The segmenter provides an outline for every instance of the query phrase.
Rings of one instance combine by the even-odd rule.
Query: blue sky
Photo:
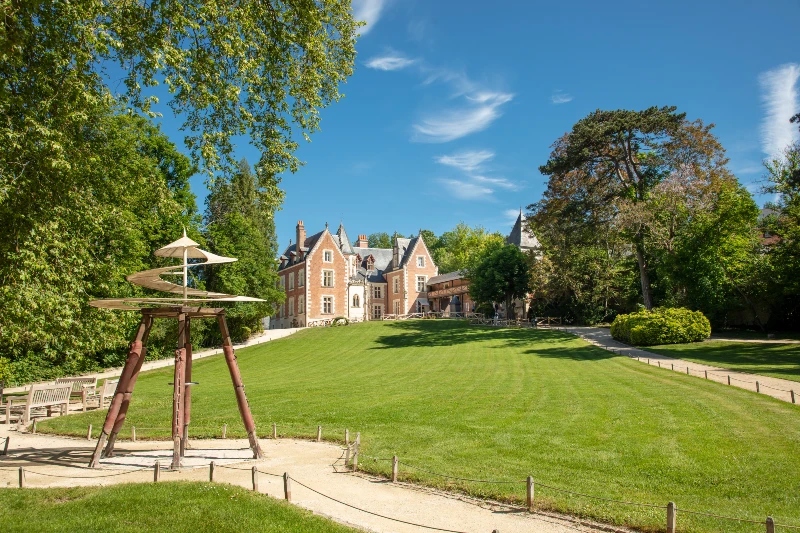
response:
[[[300,218],[310,233],[343,220],[350,236],[381,231],[411,234],[424,227],[440,234],[460,221],[507,233],[519,208],[538,200],[547,183],[536,168],[546,161],[552,142],[593,109],[641,109],[654,105],[675,105],[690,118],[716,124],[716,133],[728,151],[731,170],[754,191],[763,174],[761,160],[798,136],[797,127],[787,123],[790,115],[800,110],[797,93],[800,74],[800,3],[796,0],[754,1],[570,2],[528,2],[461,0],[354,0],[355,13],[368,21],[359,40],[355,75],[341,88],[347,97],[322,112],[322,130],[301,146],[297,154],[306,164],[295,174],[284,175],[285,203],[277,218],[280,248],[288,243]],[[254,163],[259,154],[244,144],[236,151]],[[205,188],[200,177],[192,181],[202,209]],[[180,132],[165,122],[165,131],[183,148]]]

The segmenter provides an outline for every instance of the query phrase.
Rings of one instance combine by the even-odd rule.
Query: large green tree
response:
[[[527,260],[520,249],[512,245],[503,245],[484,254],[477,263],[468,273],[470,281],[470,296],[481,306],[486,306],[496,302],[504,302],[505,309],[510,312],[512,301],[517,298],[524,298],[530,290],[530,278]]]
[[[278,278],[275,258],[277,250],[275,234],[274,214],[280,203],[270,192],[269,188],[263,189],[258,184],[263,182],[251,169],[246,160],[241,160],[238,166],[238,171],[229,178],[219,179],[215,182],[207,199],[205,236],[211,251],[220,255],[239,258],[237,262],[218,267],[212,267],[205,273],[206,287],[212,291],[263,298],[266,302],[237,304],[227,312],[231,333],[237,339],[246,339],[252,332],[260,330],[260,320],[272,313],[275,306],[283,301],[283,293],[276,288]]]
[[[505,238],[498,232],[493,233],[480,226],[471,227],[460,221],[453,229],[445,232],[441,235],[433,248],[433,257],[441,273],[468,270],[476,265],[479,260],[488,252],[503,246]]]

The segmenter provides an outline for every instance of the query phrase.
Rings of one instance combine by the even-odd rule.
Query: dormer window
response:
[[[375,260],[374,262],[374,257],[370,256],[367,258],[366,267],[368,271],[370,271],[374,270],[374,266]]]

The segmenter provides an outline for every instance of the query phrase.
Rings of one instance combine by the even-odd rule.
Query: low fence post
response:
[[[757,381],[755,382],[756,388],[756,392],[759,393],[760,393],[760,386],[759,381]]]
[[[209,481],[212,482],[214,481],[215,461],[211,461],[209,465]]]
[[[667,525],[666,529],[667,533],[676,533],[676,510],[674,502],[669,502],[667,506]]]
[[[158,482],[160,477],[160,462],[156,461],[154,465],[154,482]]]
[[[729,385],[731,385],[731,378],[729,374],[727,377],[728,386]]]
[[[346,447],[347,446],[349,446],[349,429],[345,429],[345,436],[344,438]]]
[[[23,467],[19,467],[19,488],[24,488],[25,486],[25,481],[24,471]]]
[[[137,427],[133,426],[131,428],[131,436],[132,442],[136,442],[136,428]]]
[[[273,439],[277,439],[277,427],[276,423],[273,423],[272,426],[272,437]]]
[[[674,372],[674,363],[671,364],[671,368]]]
[[[532,476],[527,476],[527,483],[526,502],[528,510],[532,512],[534,497],[534,484]]]
[[[791,395],[791,401],[794,405],[796,403],[795,398],[795,391],[793,390],[790,391]]]
[[[360,443],[360,432],[356,434],[356,439],[354,447],[353,464],[353,472],[357,472],[358,468],[358,464]]]
[[[705,379],[708,379],[708,372],[709,371],[705,370]]]
[[[317,442],[321,442],[322,438],[322,427],[320,424],[317,429]]]
[[[10,441],[10,437],[7,436],[5,439],[5,442],[3,451],[2,455],[4,455],[4,456],[8,454],[9,443]]]
[[[258,471],[256,466],[252,466],[252,483],[253,491],[257,492],[259,491],[258,482]]]
[[[686,374],[689,375],[690,375],[690,370],[688,366],[686,368]]]
[[[291,500],[291,479],[288,473],[289,472],[285,473],[284,473],[283,477],[284,481],[284,486],[285,500],[290,502]]]
[[[392,459],[392,482],[397,482],[399,466],[399,461],[397,456],[395,455]]]
[[[661,368],[661,363],[662,362],[658,361],[658,367]]]
[[[92,424],[90,424],[88,425],[87,434],[87,440],[91,440],[92,428]]]
[[[222,439],[226,439],[227,429],[227,423],[224,423],[222,429]]]
[[[38,420],[34,418],[32,428],[32,433],[35,434],[37,433],[37,426]],[[10,421],[9,422],[10,424]]]
[[[775,533],[775,525],[772,517],[768,516],[766,519],[765,523],[766,527],[766,532],[769,533]]]

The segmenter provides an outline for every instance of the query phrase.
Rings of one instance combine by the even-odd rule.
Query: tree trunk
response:
[[[639,266],[642,290],[643,300],[644,305],[647,310],[652,310],[653,305],[652,296],[652,292],[644,254],[644,247],[641,241],[635,244],[637,259]]]

